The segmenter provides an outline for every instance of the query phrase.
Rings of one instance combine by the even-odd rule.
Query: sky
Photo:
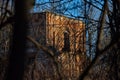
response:
[[[36,4],[33,9],[33,12],[40,12],[49,11],[54,12],[60,14],[62,14],[66,16],[74,18],[81,19],[84,17],[84,12],[85,12],[84,8],[85,10],[84,4],[84,0],[40,0],[36,0]],[[92,6],[92,7],[88,5],[86,6],[90,9],[88,10],[87,8],[86,13],[88,13],[87,16],[91,16],[91,18],[96,19],[98,19],[99,18],[100,10],[99,10]],[[89,2],[90,2],[99,8],[102,9],[103,0],[85,0]],[[95,3],[95,1],[97,1],[101,3],[101,6],[99,3]],[[95,9],[94,10],[94,11],[91,10]],[[54,1],[54,3],[52,2]]]
[[[79,14],[83,12],[80,12],[82,8],[82,5],[80,0],[57,0],[53,0],[56,2],[51,4],[50,2],[52,1],[48,0],[36,0],[36,6],[34,8],[34,12],[49,11],[55,12],[53,11],[57,12],[55,13],[63,14],[67,16],[71,16],[72,18],[72,16],[76,17],[81,15],[83,14]],[[59,1],[61,2],[59,3],[58,1]]]

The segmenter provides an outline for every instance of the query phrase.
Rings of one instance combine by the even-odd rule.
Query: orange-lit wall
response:
[[[31,31],[34,37],[38,39],[40,43],[43,43],[48,46],[53,46],[59,50],[63,50],[62,49],[64,46],[64,32],[67,31],[69,32],[70,40],[70,47],[71,51],[80,51],[81,49],[81,52],[85,51],[85,27],[82,21],[71,18],[66,17],[62,15],[55,14],[50,12],[44,12],[42,13],[36,13],[32,14],[32,27],[33,31]]]

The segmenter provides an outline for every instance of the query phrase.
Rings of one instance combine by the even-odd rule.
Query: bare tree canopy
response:
[[[119,80],[120,78],[120,38],[120,0],[0,0],[0,79],[5,80],[3,79],[10,80],[41,80],[45,79],[54,80]]]

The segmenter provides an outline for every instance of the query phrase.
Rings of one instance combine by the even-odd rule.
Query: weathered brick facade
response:
[[[32,16],[32,20],[31,18],[32,22],[30,23],[31,29],[30,27],[31,31],[30,29],[31,33],[31,37],[32,36],[39,42],[43,45],[50,46],[52,46],[57,49],[61,51],[61,50],[70,51],[78,51],[85,52],[85,27],[82,21],[71,18],[66,17],[62,15],[54,14],[56,13],[47,12],[44,12],[40,13],[33,13]],[[71,50],[65,50],[69,48]]]

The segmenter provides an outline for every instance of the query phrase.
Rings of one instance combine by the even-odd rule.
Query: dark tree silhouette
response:
[[[15,22],[13,26],[13,38],[11,43],[10,52],[10,58],[9,62],[8,71],[6,78],[6,80],[23,80],[24,70],[24,64],[25,56],[25,52],[26,46],[25,48],[27,30],[28,26],[27,28],[27,16],[26,18],[27,14],[27,10],[26,1],[24,0],[14,0],[15,5],[14,7],[15,11],[14,9],[15,13],[14,20]]]

